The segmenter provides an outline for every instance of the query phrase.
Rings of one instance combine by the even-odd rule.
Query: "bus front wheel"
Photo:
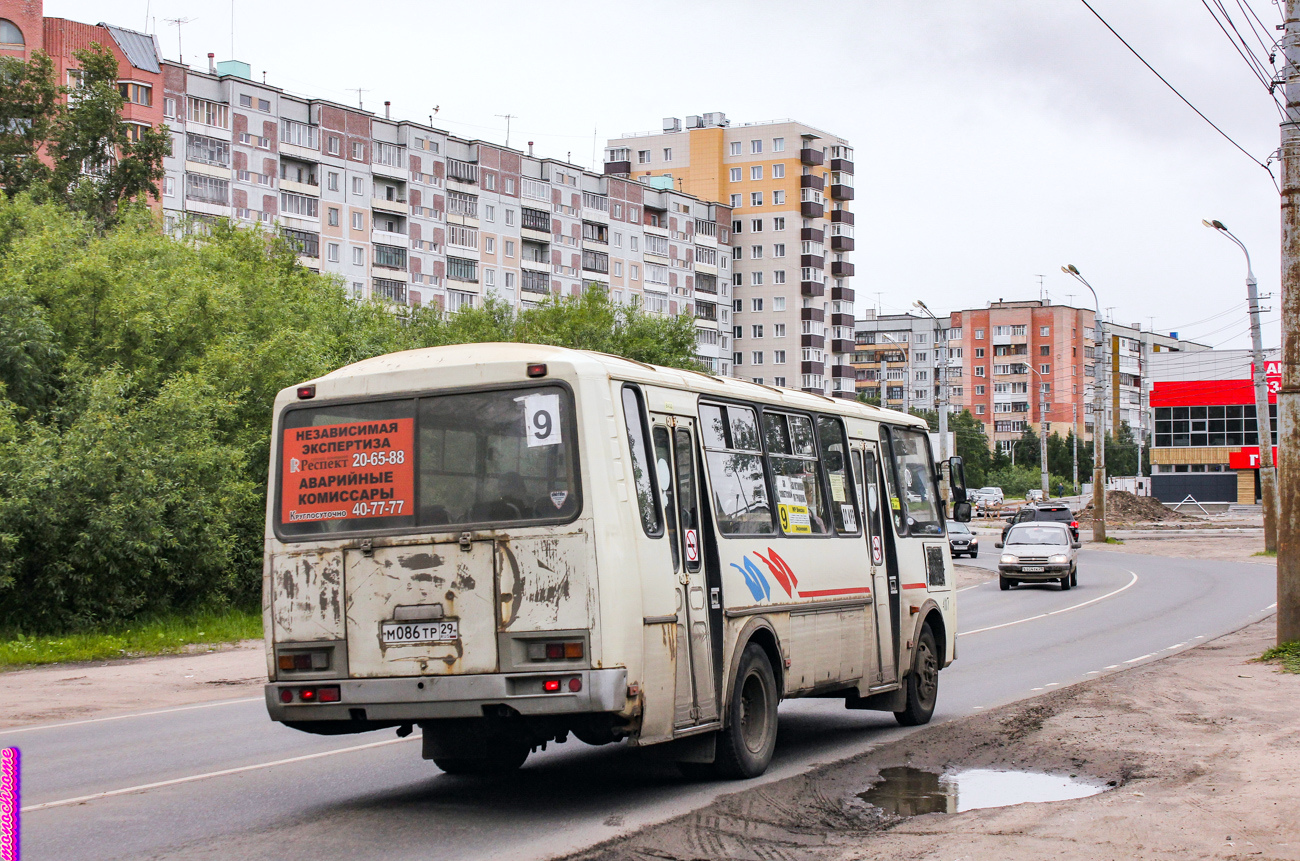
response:
[[[923,625],[917,641],[913,671],[907,676],[906,707],[894,713],[898,724],[905,726],[915,726],[928,723],[933,713],[937,699],[939,660],[935,638],[928,622]]]
[[[770,763],[776,742],[779,693],[775,676],[766,652],[758,643],[750,642],[742,654],[729,704],[728,725],[717,737],[715,768],[721,775],[736,778],[751,778],[762,774]]]

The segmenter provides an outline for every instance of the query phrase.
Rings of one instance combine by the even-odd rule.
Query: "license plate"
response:
[[[398,644],[410,644],[452,642],[457,640],[459,635],[457,620],[442,620],[429,622],[388,622],[381,625],[381,640],[385,645]]]
[[[1022,572],[1027,573],[1041,573],[1045,571],[1044,567],[1040,566],[1023,566],[1021,569]]]

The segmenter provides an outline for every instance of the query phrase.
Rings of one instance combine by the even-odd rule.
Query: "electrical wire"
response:
[[[1273,40],[1271,44],[1266,42],[1260,34],[1261,29],[1267,35],[1268,29],[1259,18],[1250,5],[1243,0],[1236,0],[1237,5],[1242,11],[1248,26],[1270,59],[1270,65],[1274,65],[1275,54],[1278,46],[1277,40]],[[1259,30],[1255,27],[1258,22]]]
[[[1253,51],[1239,31],[1221,0],[1213,0],[1223,18],[1222,22],[1206,0],[1201,0],[1202,4],[1207,10],[1237,53],[1246,63],[1255,77],[1268,92],[1270,100],[1282,119],[1286,118],[1285,104],[1279,103],[1274,84],[1275,74],[1271,69],[1266,69],[1262,61],[1254,55]],[[1227,32],[1230,26],[1232,33]],[[1236,34],[1235,40],[1232,34]]]
[[[1193,104],[1175,87],[1162,75],[1131,45],[1089,4],[1088,0],[1079,0],[1127,49],[1182,101],[1234,147],[1256,164],[1267,171],[1275,187],[1280,195],[1280,187],[1270,167],[1266,163],[1260,161],[1252,154],[1233,139]]]

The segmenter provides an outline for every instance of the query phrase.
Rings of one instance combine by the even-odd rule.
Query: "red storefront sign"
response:
[[[1260,469],[1260,450],[1258,446],[1243,447],[1237,451],[1229,454],[1228,468],[1236,470]],[[1277,463],[1277,448],[1275,445],[1272,450],[1273,462]]]

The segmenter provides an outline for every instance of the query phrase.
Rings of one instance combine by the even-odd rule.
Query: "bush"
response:
[[[994,486],[1002,488],[1005,500],[1010,501],[1019,498],[1023,499],[1029,489],[1041,489],[1041,471],[1039,467],[1017,465],[1004,467],[993,471],[988,474],[985,486]],[[1068,489],[1073,485],[1068,477],[1049,475],[1049,496],[1055,496],[1058,483]]]

